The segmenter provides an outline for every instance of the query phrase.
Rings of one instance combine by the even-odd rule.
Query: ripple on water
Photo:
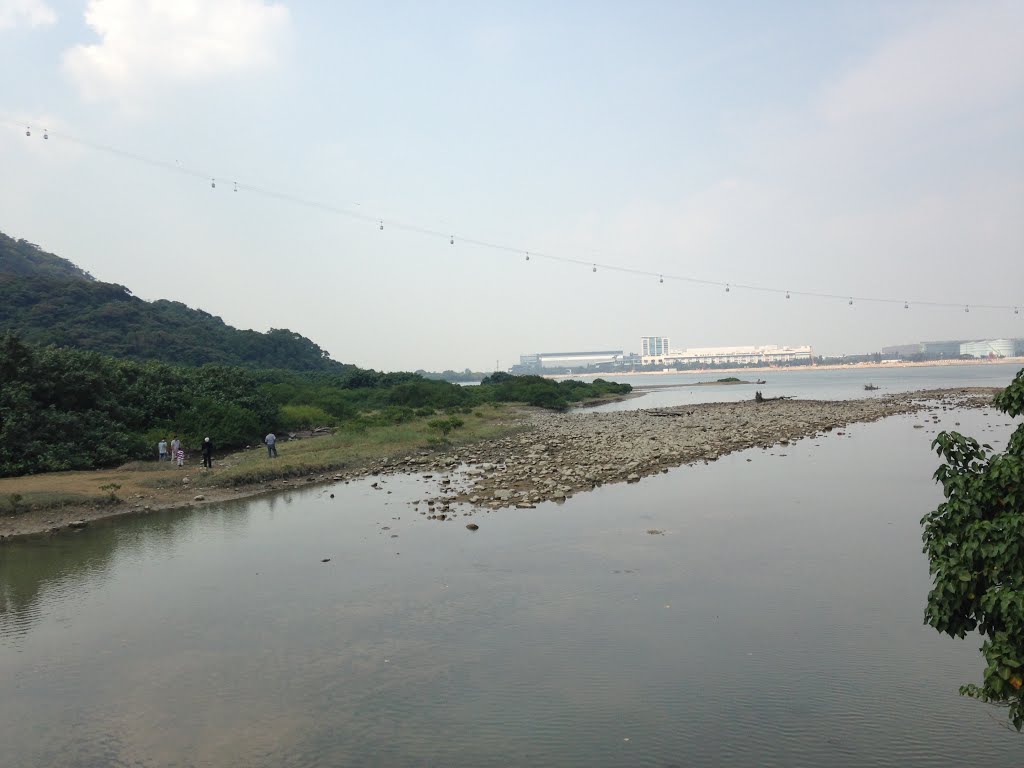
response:
[[[926,766],[1019,764],[1019,738],[1002,730],[985,709],[956,695],[956,688],[980,673],[975,641],[951,641],[920,625],[928,583],[917,520],[939,495],[931,481],[935,458],[909,419],[859,427],[853,439],[823,441],[820,449],[784,458],[739,455],[652,478],[639,486],[607,486],[563,505],[491,513],[477,534],[398,516],[357,484],[332,488],[337,498],[328,502],[319,490],[279,498],[99,527],[56,547],[0,550],[0,679],[14,687],[0,722],[5,768],[113,765],[152,766],[511,766]],[[393,504],[416,497],[423,485],[389,478]],[[373,530],[383,522],[402,535],[402,556]],[[850,467],[873,481],[850,482]]]

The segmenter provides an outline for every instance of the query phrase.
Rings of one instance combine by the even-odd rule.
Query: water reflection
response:
[[[40,618],[39,602],[58,604],[67,599],[80,599],[86,593],[102,585],[112,568],[142,564],[152,553],[171,553],[180,545],[215,528],[230,536],[244,536],[248,514],[247,503],[239,502],[205,509],[200,512],[185,509],[163,511],[98,521],[88,528],[52,536],[32,537],[0,547],[0,642],[11,642],[29,630],[34,622]]]
[[[573,498],[567,504],[479,515],[480,531],[471,534],[458,524],[427,521],[404,503],[424,494],[418,478],[386,478],[388,494],[362,483],[296,491],[243,504],[127,520],[68,538],[0,548],[5,599],[5,614],[32,615],[0,640],[0,677],[12,692],[0,724],[6,766],[183,765],[215,766],[404,765],[486,766],[749,765],[918,766],[961,764],[1015,765],[1020,738],[1002,731],[981,706],[958,698],[956,687],[981,673],[975,643],[945,640],[920,622],[929,580],[916,521],[939,494],[930,477],[936,463],[919,417],[904,417],[792,444],[783,452],[755,450]],[[1005,431],[977,412],[955,415],[967,431]]]

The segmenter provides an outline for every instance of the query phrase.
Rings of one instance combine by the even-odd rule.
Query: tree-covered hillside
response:
[[[191,366],[214,364],[310,371],[318,370],[342,373],[354,368],[331,360],[326,352],[309,339],[285,329],[273,329],[266,333],[233,328],[214,315],[168,300],[147,302],[134,296],[125,286],[97,281],[69,261],[41,250],[25,240],[14,240],[0,232],[0,332],[13,331],[27,342],[84,349],[116,357],[160,361]]]
[[[0,336],[0,477],[61,470],[107,467],[132,459],[152,458],[157,440],[176,434],[188,450],[197,450],[204,436],[210,436],[220,451],[260,442],[267,431],[329,426],[361,433],[370,427],[394,425],[431,418],[439,411],[450,418],[482,404],[522,402],[559,411],[583,399],[629,393],[630,385],[599,381],[588,383],[494,374],[478,386],[465,387],[408,373],[382,373],[350,367],[344,372],[265,370],[220,365],[184,366],[116,359],[90,351],[29,345],[9,332]]]
[[[0,273],[28,277],[51,277],[75,280],[93,280],[92,276],[66,259],[41,250],[38,246],[23,239],[16,240],[0,232]]]

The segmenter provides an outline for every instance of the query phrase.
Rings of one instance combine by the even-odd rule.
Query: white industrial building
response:
[[[812,349],[809,345],[792,347],[788,346],[764,345],[755,346],[691,348],[683,350],[669,350],[663,355],[642,356],[642,364],[651,365],[700,364],[704,365],[723,364],[746,365],[758,365],[788,362],[805,361],[810,362],[812,358]]]
[[[1014,357],[1016,352],[1016,341],[1012,339],[997,339],[993,340],[983,340],[960,343],[960,355],[969,355],[977,358],[994,357]]]
[[[558,368],[579,369],[599,365],[621,363],[623,359],[623,350],[600,350],[599,351],[555,352],[544,352],[520,356],[520,367],[524,369],[549,369]]]

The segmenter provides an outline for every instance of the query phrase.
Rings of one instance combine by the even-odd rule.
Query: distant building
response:
[[[960,356],[969,355],[977,358],[996,357],[1011,357],[1015,356],[1017,349],[1016,339],[996,339],[994,340],[983,340],[961,343],[959,350]]]
[[[886,358],[905,359],[924,354],[923,344],[919,343],[912,344],[907,344],[882,347],[881,352],[882,356]]]
[[[520,367],[527,369],[540,369],[540,362],[539,355],[536,354],[520,355]]]
[[[881,351],[884,357],[889,358],[920,360],[955,359],[963,355],[969,355],[975,357],[1007,357],[1024,355],[1024,339],[966,340],[925,341],[916,343],[883,347]]]
[[[813,354],[810,345],[794,347],[771,345],[763,346],[749,346],[694,348],[683,350],[669,350],[666,354],[659,356],[646,356],[642,358],[644,364],[662,364],[666,365],[687,364],[699,364],[706,365],[723,364],[748,365],[797,362],[802,361],[811,362]]]
[[[670,341],[668,337],[650,336],[643,336],[641,339],[641,357],[661,357],[667,355],[670,349]]]
[[[624,357],[623,350],[602,350],[598,351],[560,352],[545,352],[520,356],[520,364],[516,369],[520,371],[536,371],[556,369],[567,369],[574,370],[611,364],[618,365],[622,364]]]
[[[921,343],[922,351],[925,355],[933,357],[944,357],[955,358],[960,355],[960,348],[965,340],[950,340],[948,341],[927,341]]]

